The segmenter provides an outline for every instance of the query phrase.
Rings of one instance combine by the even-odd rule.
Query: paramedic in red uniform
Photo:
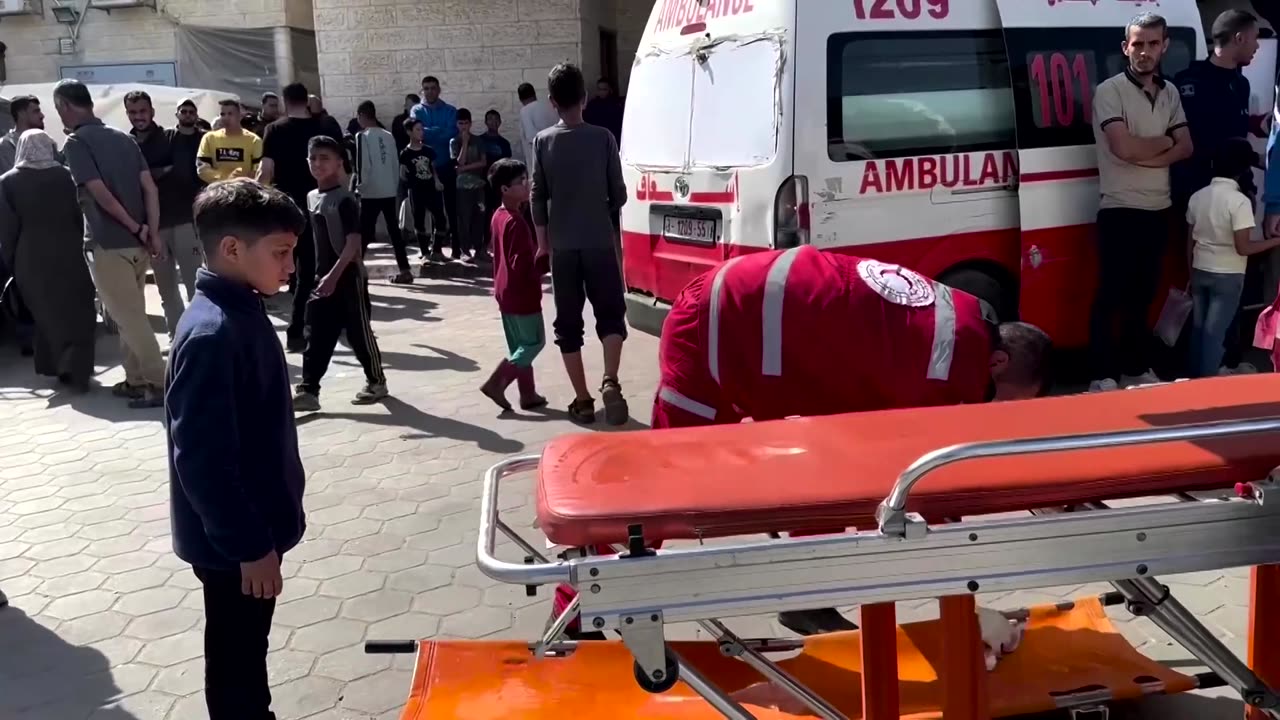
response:
[[[663,326],[660,348],[661,380],[654,404],[651,427],[658,429],[854,412],[1032,398],[1042,393],[1051,341],[1043,331],[1026,323],[996,324],[991,309],[975,297],[929,280],[909,269],[868,259],[828,253],[806,246],[734,258],[692,281],[678,296]],[[779,622],[802,636],[857,628],[834,609],[780,613]],[[553,614],[561,613],[575,597],[567,584],[557,589]],[[570,637],[604,639],[601,633],[580,631],[576,621],[570,625]]]
[[[981,402],[1036,397],[1044,386],[1042,369],[1050,343],[1043,331],[1024,323],[995,324],[989,309],[977,298],[929,280],[909,269],[869,259],[826,253],[806,246],[734,258],[691,282],[677,298],[663,326],[660,349],[661,381],[653,404],[652,427],[656,429],[852,412]]]

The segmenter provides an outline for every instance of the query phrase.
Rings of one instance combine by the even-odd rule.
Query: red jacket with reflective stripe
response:
[[[985,401],[988,395],[991,336],[976,297],[932,283],[909,271],[852,256],[825,253],[807,246],[798,249],[754,254],[734,259],[699,278],[680,296],[664,330],[662,362],[663,381],[699,401],[715,388],[682,387],[681,378],[702,378],[693,385],[706,383],[705,367],[713,377],[718,373],[719,404],[729,403],[755,420]],[[698,342],[669,342],[668,333],[694,337],[686,325],[696,318]],[[718,294],[718,312],[712,310]]]

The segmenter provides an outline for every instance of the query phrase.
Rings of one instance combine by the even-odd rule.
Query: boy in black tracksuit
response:
[[[276,293],[293,271],[293,250],[305,219],[288,197],[246,178],[217,183],[201,193],[194,204],[194,224],[208,264],[197,272],[195,295],[177,325],[166,381],[165,405],[174,549],[178,557],[191,564],[202,585],[205,614],[205,696],[210,720],[272,720],[266,662],[275,598],[282,591],[281,557],[300,541],[306,527],[302,503],[305,479],[290,400],[289,374],[282,349],[261,299]]]
[[[327,370],[339,337],[345,329],[348,342],[365,371],[366,385],[352,400],[352,404],[373,404],[389,396],[379,350],[371,328],[367,278],[361,259],[362,251],[358,200],[341,184],[342,148],[338,142],[324,135],[311,139],[308,151],[310,169],[319,187],[308,194],[308,209],[316,250],[316,273],[321,278],[307,309],[310,334],[303,356],[302,380],[294,396],[294,411],[319,411],[320,382]]]

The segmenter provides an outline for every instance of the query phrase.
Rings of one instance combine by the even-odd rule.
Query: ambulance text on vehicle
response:
[[[903,264],[989,301],[1004,319],[1017,316],[1041,326],[1062,346],[1084,345],[1095,275],[1094,226],[1099,197],[1092,119],[1092,93],[1100,81],[1123,70],[1127,62],[1120,49],[1128,20],[1146,10],[1165,16],[1171,28],[1163,72],[1171,76],[1205,53],[1201,19],[1194,0],[657,0],[631,74],[621,152],[630,198],[622,213],[623,254],[631,324],[657,334],[667,305],[692,278],[725,259],[749,252],[803,244]]]

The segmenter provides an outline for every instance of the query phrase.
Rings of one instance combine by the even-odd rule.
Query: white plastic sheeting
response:
[[[188,88],[180,88],[143,84],[119,84],[115,85],[87,85],[94,99],[96,115],[106,124],[127,132],[131,127],[124,108],[123,98],[129,92],[135,90],[145,90],[151,97],[156,110],[156,122],[165,127],[172,127],[175,123],[174,116],[177,105],[183,98],[190,98],[195,102],[201,117],[211,122],[218,117],[218,102],[225,98],[240,99],[232,93]],[[23,95],[33,95],[39,99],[45,116],[45,128],[49,135],[61,146],[65,140],[65,134],[54,106],[53,97],[54,82],[37,84],[7,84],[0,87],[0,96],[7,99]]]

